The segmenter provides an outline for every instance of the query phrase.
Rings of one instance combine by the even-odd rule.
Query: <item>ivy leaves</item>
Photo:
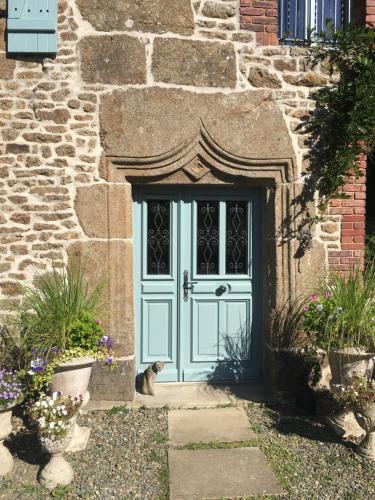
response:
[[[308,120],[307,130],[310,134],[310,165],[305,189],[310,195],[318,191],[321,208],[325,208],[332,197],[342,197],[341,189],[349,176],[362,176],[357,160],[361,154],[373,152],[375,144],[375,31],[370,28],[356,28],[351,25],[344,30],[334,32],[332,26],[328,25],[326,32],[312,49],[314,63],[327,65],[331,73],[337,74],[336,83],[321,89],[314,94],[316,108]]]

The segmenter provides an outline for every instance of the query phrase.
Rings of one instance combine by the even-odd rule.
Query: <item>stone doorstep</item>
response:
[[[168,418],[169,440],[171,445],[182,445],[190,443],[232,442],[245,441],[256,438],[256,435],[251,431],[247,415],[242,407],[232,407],[230,408],[219,408],[192,410],[175,410],[169,411]]]
[[[171,409],[184,408],[214,408],[219,406],[228,405],[232,406],[246,404],[250,402],[263,402],[271,405],[277,403],[278,399],[275,392],[271,389],[263,385],[258,385],[243,383],[212,386],[206,383],[156,383],[156,396],[147,396],[136,393],[134,401],[118,399],[120,400],[102,400],[94,399],[90,400],[87,406],[87,411],[102,410],[108,410],[117,406],[124,406],[138,408],[142,406],[149,408],[160,408],[167,407]]]
[[[259,495],[281,495],[283,491],[277,482],[273,472],[260,448],[253,447],[249,448],[186,450],[170,449],[168,455],[169,465],[170,500],[197,499],[209,499],[245,497]]]

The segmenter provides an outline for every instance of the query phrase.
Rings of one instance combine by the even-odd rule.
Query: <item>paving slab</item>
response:
[[[215,407],[228,404],[234,405],[245,402],[264,402],[268,404],[273,404],[278,401],[274,392],[269,388],[263,385],[255,385],[250,383],[246,383],[222,385],[215,385],[204,383],[158,383],[155,387],[155,396],[142,395],[137,393],[133,404],[136,406],[144,406],[150,408],[160,408],[166,406],[170,408],[206,408]]]
[[[204,443],[217,442],[245,441],[255,438],[255,434],[251,431],[247,415],[242,407],[232,407],[230,408],[215,408],[191,410],[190,409],[170,410],[168,416],[169,440],[172,445],[182,445],[194,442],[202,442]]]
[[[263,453],[258,447],[245,448],[196,450],[187,450],[169,449],[169,472],[170,500],[197,499],[212,499],[246,497],[260,495],[279,495],[283,493]]]

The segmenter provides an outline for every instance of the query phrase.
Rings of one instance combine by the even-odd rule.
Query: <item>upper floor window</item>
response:
[[[351,18],[352,10],[352,6],[355,0],[280,0],[280,12],[279,18],[280,28],[280,38],[286,42],[295,42],[308,40],[312,32],[320,33],[326,31],[326,23],[329,18],[335,29],[347,25]]]

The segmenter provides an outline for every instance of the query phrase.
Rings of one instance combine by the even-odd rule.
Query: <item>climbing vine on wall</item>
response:
[[[307,121],[307,131],[311,134],[310,153],[310,164],[304,194],[311,198],[316,191],[319,195],[321,209],[325,208],[333,197],[342,196],[341,189],[349,176],[362,176],[357,159],[362,154],[371,154],[375,145],[375,31],[371,28],[356,28],[352,25],[335,33],[329,25],[326,34],[312,47],[314,64],[325,64],[336,77],[335,82],[332,86],[324,87],[314,94],[316,108]]]

